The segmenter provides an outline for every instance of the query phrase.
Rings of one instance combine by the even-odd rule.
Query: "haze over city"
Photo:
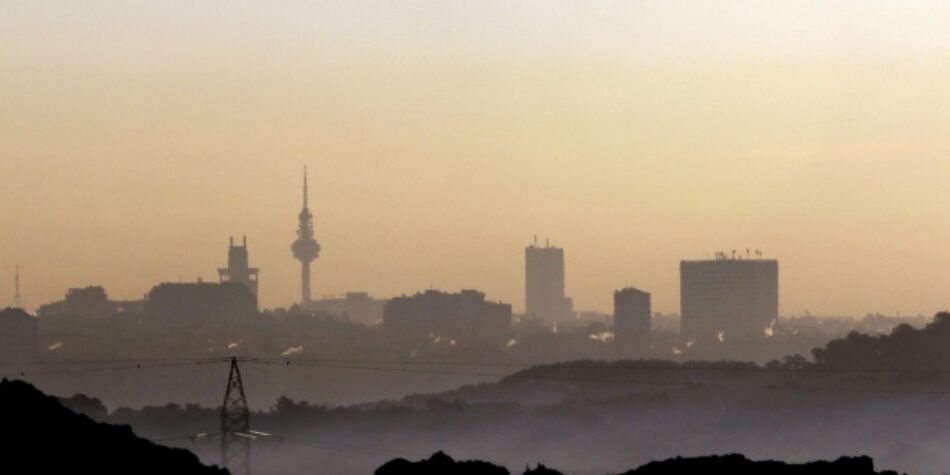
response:
[[[560,475],[564,474],[941,475],[950,462],[950,202],[945,197],[950,167],[950,2],[881,0],[403,1],[15,1],[0,3],[0,443],[0,474],[25,465],[34,473],[266,475]]]
[[[140,298],[156,281],[214,279],[228,235],[248,235],[253,265],[261,269],[261,306],[285,306],[296,301],[298,270],[286,247],[295,227],[301,168],[310,165],[314,221],[323,252],[313,269],[314,296],[362,290],[387,297],[426,288],[476,288],[523,311],[521,252],[535,234],[567,249],[567,286],[577,308],[609,311],[612,289],[632,282],[652,291],[656,311],[679,312],[677,261],[729,250],[759,249],[782,262],[781,314],[929,314],[948,306],[950,209],[939,193],[950,174],[947,81],[950,7],[941,2],[653,2],[584,4],[571,2],[291,2],[278,5],[198,2],[8,2],[0,16],[0,128],[0,189],[6,232],[0,250],[0,302],[11,298],[13,265],[20,264],[24,298],[33,308],[73,287],[102,283],[115,298]]]

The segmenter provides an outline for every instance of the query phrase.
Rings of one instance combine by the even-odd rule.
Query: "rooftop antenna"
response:
[[[537,247],[538,243],[537,233],[536,235],[535,233],[534,238],[534,246]]]
[[[547,238],[546,239],[546,247],[550,247],[550,241],[549,237]]]
[[[22,308],[22,302],[20,290],[20,281],[19,266],[17,265],[15,270],[14,283],[14,291],[13,306],[16,308]]]

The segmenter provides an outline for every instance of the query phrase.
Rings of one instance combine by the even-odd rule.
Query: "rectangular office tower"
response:
[[[721,341],[732,339],[746,340],[763,337],[765,330],[778,316],[778,262],[774,260],[752,259],[733,259],[722,257],[714,260],[681,261],[681,303],[682,333],[688,337],[706,340],[717,339]]]
[[[635,288],[626,288],[614,292],[614,324],[615,344],[619,354],[626,356],[632,356],[645,357],[649,355],[651,342],[651,294]]]
[[[571,300],[565,296],[565,276],[564,253],[563,249],[550,246],[548,242],[542,248],[536,243],[525,248],[525,282],[526,312],[529,316],[538,317],[553,322],[569,319],[573,312]]]

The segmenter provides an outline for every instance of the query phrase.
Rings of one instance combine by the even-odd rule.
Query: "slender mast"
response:
[[[320,246],[314,237],[313,216],[309,209],[309,189],[307,168],[305,165],[303,181],[303,199],[302,208],[298,217],[297,239],[291,247],[294,257],[301,262],[301,297],[300,304],[305,305],[311,301],[310,271],[310,263],[319,256]]]

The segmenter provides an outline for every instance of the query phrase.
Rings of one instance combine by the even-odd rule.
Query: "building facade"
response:
[[[550,322],[555,322],[569,319],[573,314],[572,300],[565,295],[565,262],[563,249],[550,246],[548,242],[542,248],[535,243],[525,248],[525,296],[526,312],[528,316],[541,318]]]
[[[106,318],[127,315],[140,315],[143,311],[144,301],[118,301],[110,299],[105,289],[101,286],[89,286],[81,288],[69,288],[64,299],[42,305],[37,310],[37,314],[40,318],[65,317],[85,319]]]
[[[450,293],[433,290],[429,290],[410,296],[395,297],[385,304],[383,322],[385,332],[395,337],[411,339],[426,338],[437,338],[460,342],[505,343],[510,336],[512,320],[512,310],[509,304],[487,301],[484,293],[474,290],[463,290],[459,293]]]
[[[203,321],[223,321],[253,317],[257,314],[257,300],[246,285],[234,282],[217,283],[195,282],[197,283],[163,283],[153,288],[146,297],[145,306],[146,317],[172,320]]]
[[[748,339],[764,337],[765,331],[778,316],[779,295],[778,282],[778,264],[777,260],[755,259],[740,259],[720,257],[714,260],[690,261],[680,262],[682,333],[688,337],[707,340]]]
[[[249,255],[247,245],[247,239],[245,235],[242,245],[238,246],[234,245],[233,237],[230,239],[227,268],[219,268],[218,270],[220,281],[224,283],[230,282],[244,284],[256,298],[258,294],[258,269],[249,267]]]
[[[375,298],[364,292],[348,292],[342,297],[335,297],[312,300],[302,307],[306,310],[317,312],[324,312],[342,317],[352,322],[367,325],[376,325],[382,323],[384,306],[389,300]]]
[[[635,288],[625,288],[614,292],[614,316],[613,314],[615,343],[619,354],[626,356],[636,356],[645,357],[649,355],[651,342],[651,294]]]

